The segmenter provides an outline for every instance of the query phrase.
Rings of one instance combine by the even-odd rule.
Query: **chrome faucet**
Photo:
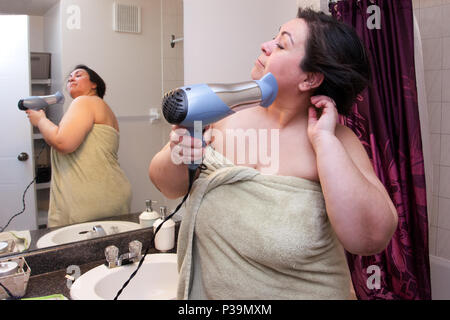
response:
[[[107,235],[107,234],[101,225],[96,225],[92,228],[94,229],[90,231],[90,234],[91,238],[102,237]]]
[[[105,248],[105,254],[106,260],[105,265],[109,268],[113,268],[118,267],[122,265],[130,264],[135,262],[139,262],[142,257],[142,244],[139,240],[134,240],[129,243],[129,252],[123,254],[119,256],[119,250],[116,246],[112,245]]]

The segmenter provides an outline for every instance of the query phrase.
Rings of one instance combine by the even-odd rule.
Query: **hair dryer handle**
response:
[[[201,125],[201,121],[194,121],[194,127],[185,128],[189,131],[191,137],[198,138],[196,139],[201,139],[202,143],[202,147],[203,147],[207,146],[203,138],[203,126]],[[198,159],[193,162],[189,164],[188,165],[189,170],[196,170],[202,162],[202,159]]]

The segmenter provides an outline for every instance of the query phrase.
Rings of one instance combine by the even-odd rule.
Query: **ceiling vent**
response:
[[[117,32],[136,33],[141,33],[141,7],[134,5],[123,4],[115,2],[113,6],[113,30]]]

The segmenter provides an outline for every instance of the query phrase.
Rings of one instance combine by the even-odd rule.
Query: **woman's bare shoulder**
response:
[[[83,109],[89,109],[93,110],[93,108],[106,106],[106,104],[103,99],[102,99],[97,96],[79,96],[74,99],[70,105],[70,108]]]
[[[97,96],[91,96],[83,95],[74,99],[73,102],[81,103],[98,104],[106,104],[104,100],[101,98]]]
[[[251,108],[247,109],[237,112],[214,123],[210,125],[210,127],[219,130],[223,131],[227,129],[243,129],[254,128],[259,122],[260,124],[259,118],[258,111],[255,106],[255,108]]]

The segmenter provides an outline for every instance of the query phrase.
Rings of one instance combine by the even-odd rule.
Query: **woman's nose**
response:
[[[265,41],[261,46],[261,49],[266,55],[270,55],[272,53],[275,41],[276,40]]]

